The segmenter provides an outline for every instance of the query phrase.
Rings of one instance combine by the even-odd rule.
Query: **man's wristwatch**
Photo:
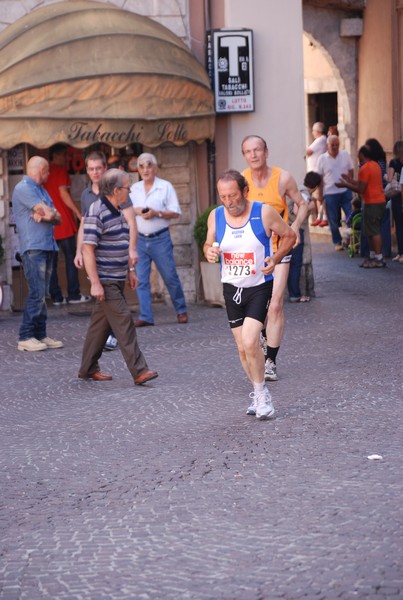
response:
[[[129,272],[135,272],[136,271],[135,267],[130,267],[129,270]]]
[[[161,218],[162,218],[163,214],[162,216],[162,211],[159,211],[158,213],[158,217]]]

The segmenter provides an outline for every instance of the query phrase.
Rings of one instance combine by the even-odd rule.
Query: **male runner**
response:
[[[218,194],[223,205],[213,210],[209,215],[207,237],[203,248],[206,259],[213,264],[218,258],[221,262],[221,278],[229,323],[237,345],[241,363],[246,374],[252,383],[255,390],[250,395],[253,400],[246,413],[260,419],[273,417],[274,409],[269,391],[265,385],[264,366],[264,357],[259,346],[260,333],[265,321],[273,286],[273,271],[283,258],[288,254],[296,240],[296,235],[293,231],[274,209],[259,202],[251,202],[247,200],[249,190],[246,179],[237,171],[227,170],[219,177],[217,185]],[[275,253],[272,252],[272,233],[277,234],[281,238]],[[220,246],[212,246],[215,241]]]
[[[293,201],[297,211],[297,216],[291,227],[295,232],[297,241],[295,245],[299,244],[299,230],[308,213],[308,206],[299,192],[295,179],[286,171],[278,167],[272,167],[267,164],[269,153],[266,141],[258,135],[251,135],[244,138],[241,146],[243,154],[248,165],[243,174],[247,181],[249,188],[248,199],[252,201],[258,201],[268,204],[274,208],[284,220],[288,222],[287,196]],[[265,380],[274,381],[278,379],[276,368],[276,358],[284,334],[285,318],[283,305],[289,270],[290,253],[283,257],[283,261],[275,267],[272,297],[270,303],[267,318],[266,336],[267,340],[265,371]],[[278,240],[275,236],[273,242],[273,248],[276,252]]]

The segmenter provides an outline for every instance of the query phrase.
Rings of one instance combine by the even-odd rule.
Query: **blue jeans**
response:
[[[173,250],[173,246],[169,231],[167,231],[153,238],[147,238],[139,235],[137,249],[139,257],[138,263],[136,267],[138,278],[137,294],[140,306],[140,310],[139,319],[152,323],[154,322],[151,301],[151,291],[150,284],[151,262],[154,262],[162,278],[169,293],[177,315],[186,312],[186,303],[181,283],[178,276],[174,259]]]
[[[340,208],[345,214],[346,220],[352,211],[351,203],[352,197],[352,193],[349,189],[344,192],[324,195],[326,210],[333,243],[336,245],[340,245],[342,241],[339,229]]]
[[[289,295],[290,299],[297,299],[301,298],[300,281],[301,270],[303,262],[304,238],[304,230],[299,228],[300,239],[300,243],[297,247],[292,249],[289,273],[287,283]]]
[[[46,299],[52,266],[52,261],[54,252],[50,251],[33,250],[29,250],[22,255],[22,261],[25,277],[28,285],[29,291],[23,315],[23,319],[19,333],[19,340],[21,341],[29,339],[33,337],[40,340],[46,337],[46,328],[47,312]]]
[[[76,252],[76,245],[75,236],[71,236],[57,241],[59,247],[63,252],[65,259],[65,263],[66,271],[68,300],[77,300],[81,297],[78,272],[74,264],[74,260]],[[58,253],[55,251],[53,262],[53,266],[49,286],[49,290],[53,301],[60,302],[63,300],[63,295],[58,282],[57,268],[58,262]]]

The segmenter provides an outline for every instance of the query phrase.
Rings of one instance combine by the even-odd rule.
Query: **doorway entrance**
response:
[[[328,130],[329,126],[337,125],[338,121],[338,111],[337,92],[327,92],[323,93],[313,93],[307,94],[308,110],[308,122],[310,126],[316,122],[323,122],[325,125],[325,134]]]

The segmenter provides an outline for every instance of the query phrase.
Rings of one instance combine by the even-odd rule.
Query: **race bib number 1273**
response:
[[[256,274],[256,258],[254,252],[224,252],[223,255],[222,268],[226,276],[235,277],[248,277]]]

